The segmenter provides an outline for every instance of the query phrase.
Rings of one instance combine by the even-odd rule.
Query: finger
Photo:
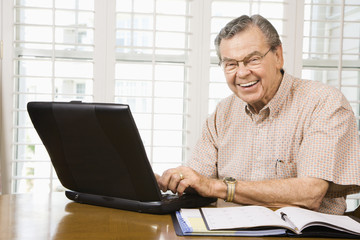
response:
[[[176,190],[179,196],[183,195],[183,193],[184,193],[186,189],[190,187],[190,184],[188,179],[183,179],[185,180],[180,181],[177,187],[177,190]]]
[[[171,169],[167,170],[166,170],[158,180],[158,182],[160,189],[164,192],[166,192],[168,190],[168,186],[170,181],[171,175]]]
[[[174,168],[166,170],[158,180],[158,184],[160,188],[163,192],[166,192],[168,190],[170,190],[174,192],[175,194],[178,183],[183,177],[180,173],[181,167],[176,167],[178,168]]]
[[[179,173],[175,172],[176,173],[173,173],[169,182],[168,187],[173,193],[176,193],[177,191],[178,186],[181,181],[183,177]]]
[[[161,176],[159,174],[155,173],[154,174],[157,181],[159,180]]]
[[[160,175],[155,173],[156,174],[154,174],[158,185],[160,190],[165,192],[167,189],[167,185],[166,187],[163,183],[164,181]]]

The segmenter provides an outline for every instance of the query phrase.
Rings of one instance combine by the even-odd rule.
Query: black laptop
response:
[[[145,151],[144,146],[128,105],[120,104],[69,102],[29,102],[27,106],[28,112],[36,130],[48,152],[59,179],[63,186],[68,189],[65,193],[68,198],[77,202],[101,206],[148,213],[163,214],[173,212],[181,208],[205,206],[217,200],[214,198],[205,198],[195,194],[185,194],[181,197],[175,194],[161,193]]]

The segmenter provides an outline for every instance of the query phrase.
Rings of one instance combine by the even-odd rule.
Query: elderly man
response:
[[[326,213],[343,214],[346,209],[346,195],[360,191],[360,167],[359,142],[355,117],[349,104],[341,92],[336,89],[318,82],[297,79],[283,71],[283,49],[277,32],[268,20],[258,15],[242,16],[228,23],[220,32],[215,41],[218,56],[229,87],[234,94],[222,100],[218,105],[215,111],[206,121],[201,137],[196,146],[191,159],[183,166],[165,171],[157,180],[162,191],[170,190],[182,194],[190,187],[196,190],[200,195],[220,198],[226,201],[247,205],[251,204],[271,207],[298,206]]]

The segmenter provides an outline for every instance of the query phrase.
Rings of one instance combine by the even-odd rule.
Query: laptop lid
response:
[[[77,192],[135,200],[143,202],[156,201],[161,200],[161,194],[147,156],[141,139],[128,105],[114,104],[69,102],[30,102],[27,107],[32,122],[47,150],[60,181],[64,187]]]

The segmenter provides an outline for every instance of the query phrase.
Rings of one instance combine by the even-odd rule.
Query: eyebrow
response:
[[[251,57],[255,55],[261,55],[259,56],[263,55],[258,51],[254,51],[244,57],[242,60],[244,60]],[[225,57],[225,58],[221,60],[223,61],[228,61],[235,60],[236,62],[236,59],[229,58]]]

